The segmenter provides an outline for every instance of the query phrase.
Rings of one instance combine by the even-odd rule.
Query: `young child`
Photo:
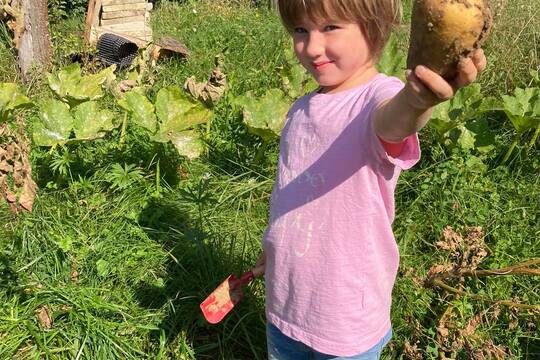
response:
[[[253,272],[260,275],[265,273],[267,330],[269,358],[282,360],[323,359],[378,359],[383,348],[392,336],[390,318],[391,294],[398,268],[399,254],[391,226],[394,218],[394,190],[401,170],[409,169],[419,160],[420,152],[417,133],[429,120],[433,106],[452,97],[456,90],[473,82],[486,65],[485,55],[479,50],[459,64],[457,77],[449,82],[423,66],[406,72],[407,84],[378,72],[374,66],[400,14],[400,0],[279,0],[279,10],[284,24],[293,37],[295,55],[320,85],[319,90],[302,97],[293,104],[281,136],[277,179],[272,192],[269,225],[264,235],[263,251]]]

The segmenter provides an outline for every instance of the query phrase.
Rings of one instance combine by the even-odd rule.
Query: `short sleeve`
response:
[[[405,143],[400,154],[395,157],[391,156],[385,151],[384,147],[375,132],[372,115],[377,106],[383,102],[393,97],[404,87],[404,83],[399,79],[395,77],[383,77],[380,81],[376,82],[372,88],[370,94],[370,98],[368,102],[368,127],[366,137],[367,144],[370,148],[371,153],[379,160],[396,166],[403,170],[411,169],[419,160],[421,155],[419,143],[418,135],[414,134],[405,139]]]

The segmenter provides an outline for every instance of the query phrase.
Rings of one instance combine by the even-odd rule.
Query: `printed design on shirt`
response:
[[[311,124],[301,124],[293,125],[289,132],[296,134],[295,137],[286,136],[283,157],[283,164],[281,180],[281,185],[285,186],[289,184],[293,181],[297,181],[300,185],[304,180],[304,175],[310,176],[309,173],[304,174],[305,170],[303,165],[312,163],[311,159],[317,159],[320,155],[322,147],[322,143],[321,139]],[[298,163],[290,163],[291,159],[297,159]]]
[[[277,246],[282,247],[285,241],[291,242],[289,248],[297,257],[302,258],[309,252],[315,236],[319,235],[326,225],[328,217],[328,210],[324,210],[324,214],[321,213],[322,209],[320,206],[319,201],[309,194],[305,201],[305,205],[295,211],[289,212],[275,219],[272,224],[274,237],[274,241]],[[316,220],[314,216],[317,211]]]

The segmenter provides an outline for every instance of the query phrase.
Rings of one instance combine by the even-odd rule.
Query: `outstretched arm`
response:
[[[436,73],[423,66],[417,66],[413,71],[407,70],[406,74],[407,82],[404,88],[394,97],[379,105],[374,114],[374,125],[376,133],[382,140],[393,143],[398,143],[422,129],[430,119],[434,106],[453,97],[458,89],[468,85],[475,81],[479,73],[486,68],[486,58],[482,50],[478,48],[470,58],[463,59],[458,66],[458,74],[454,79],[447,81]]]

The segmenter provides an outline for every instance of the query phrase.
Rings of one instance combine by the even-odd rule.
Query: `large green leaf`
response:
[[[476,118],[478,115],[478,110],[482,103],[481,88],[479,84],[473,84],[459,90],[451,100],[443,102],[436,106],[433,112],[430,126],[435,128],[440,137],[444,137],[445,134],[451,130],[466,122]]]
[[[516,88],[514,91],[514,96],[502,95],[504,111],[518,133],[521,134],[530,129],[537,127],[540,122],[540,88],[528,88],[524,89]]]
[[[475,149],[481,152],[489,152],[495,148],[495,135],[488,125],[486,118],[478,118],[470,121],[464,124],[459,126],[460,136],[456,140],[461,148],[470,150]]]
[[[166,134],[166,140],[171,142],[175,147],[177,149],[178,153],[192,160],[200,156],[204,148],[204,144],[195,130],[189,130],[185,131],[177,132],[172,131]],[[163,142],[164,138],[162,133],[158,138],[152,138],[156,141]]]
[[[204,106],[198,101],[190,97],[181,89],[177,87],[162,88],[158,93],[155,104],[157,116],[161,123],[159,133],[164,134],[171,132],[180,132],[191,128],[196,125],[208,122],[213,117],[213,112]]]
[[[284,91],[290,98],[295,99],[317,88],[317,84],[312,77],[298,61],[292,49],[292,44],[286,48],[284,52],[285,54],[286,66],[283,67],[280,72]]]
[[[434,110],[430,124],[437,132],[441,140],[449,147],[459,146],[463,149],[473,150],[474,149],[481,152],[486,152],[494,149],[494,144],[495,140],[493,132],[489,128],[486,119],[481,116],[481,112],[496,110],[500,107],[500,102],[493,98],[483,99],[481,92],[481,86],[478,84],[473,84],[459,90],[453,98],[436,106]]]
[[[131,114],[131,117],[134,123],[148,130],[153,134],[155,133],[157,123],[154,106],[145,96],[135,91],[126,92],[123,99],[118,100],[119,105]]]
[[[114,115],[113,113],[107,110],[100,110],[97,103],[94,101],[87,101],[77,106],[73,109],[74,121],[74,129],[76,140],[89,140],[103,137],[108,132],[114,128],[115,124],[113,123]]]
[[[74,120],[69,111],[69,106],[58,100],[52,99],[48,99],[41,108],[39,114],[41,121],[34,124],[33,133],[34,142],[39,146],[52,146],[58,144],[63,144],[68,140],[74,124]]]
[[[440,137],[444,137],[445,134],[454,128],[458,126],[459,122],[451,119],[449,115],[450,111],[450,102],[447,101],[440,104],[435,107],[433,112],[432,117],[429,123],[431,127],[435,129]]]
[[[47,74],[47,77],[50,88],[57,94],[59,98],[63,99],[72,91],[77,87],[81,79],[81,71],[79,63],[73,63],[54,74]]]
[[[10,112],[16,109],[31,106],[32,104],[31,100],[22,94],[19,90],[17,84],[11,83],[0,83],[0,121],[6,121],[9,113]]]
[[[106,82],[112,81],[115,77],[114,72],[116,67],[113,65],[95,74],[93,74],[82,77],[77,88],[69,95],[73,98],[79,100],[95,100],[103,96],[102,85]]]
[[[192,159],[197,158],[201,153],[204,147],[204,143],[200,140],[196,131],[190,130],[196,125],[208,122],[213,117],[213,112],[204,106],[198,101],[187,95],[184,91],[177,87],[162,88],[158,93],[155,105],[158,118],[160,122],[159,130],[153,140],[161,142],[171,142],[180,154]]]
[[[500,99],[493,97],[485,97],[482,101],[480,106],[478,110],[479,112],[500,111],[504,111],[504,107],[502,102]]]
[[[285,121],[288,110],[291,104],[290,100],[286,98],[285,94],[281,90],[273,88],[268,90],[264,96],[257,99],[250,91],[243,96],[238,97],[234,102],[242,108],[244,120],[250,132],[261,137],[264,141],[268,141],[279,136]]]
[[[405,51],[399,48],[399,45],[396,36],[392,34],[389,39],[383,51],[382,52],[376,67],[381,72],[388,75],[395,76],[404,80],[404,72],[406,68],[406,60]]]
[[[107,81],[112,81],[115,77],[114,73],[115,65],[103,70],[98,73],[85,76],[81,76],[81,69],[79,63],[74,63],[53,74],[48,74],[47,76],[50,88],[56,93],[58,97],[72,105],[79,103],[86,100],[95,100],[103,96],[102,85]]]

